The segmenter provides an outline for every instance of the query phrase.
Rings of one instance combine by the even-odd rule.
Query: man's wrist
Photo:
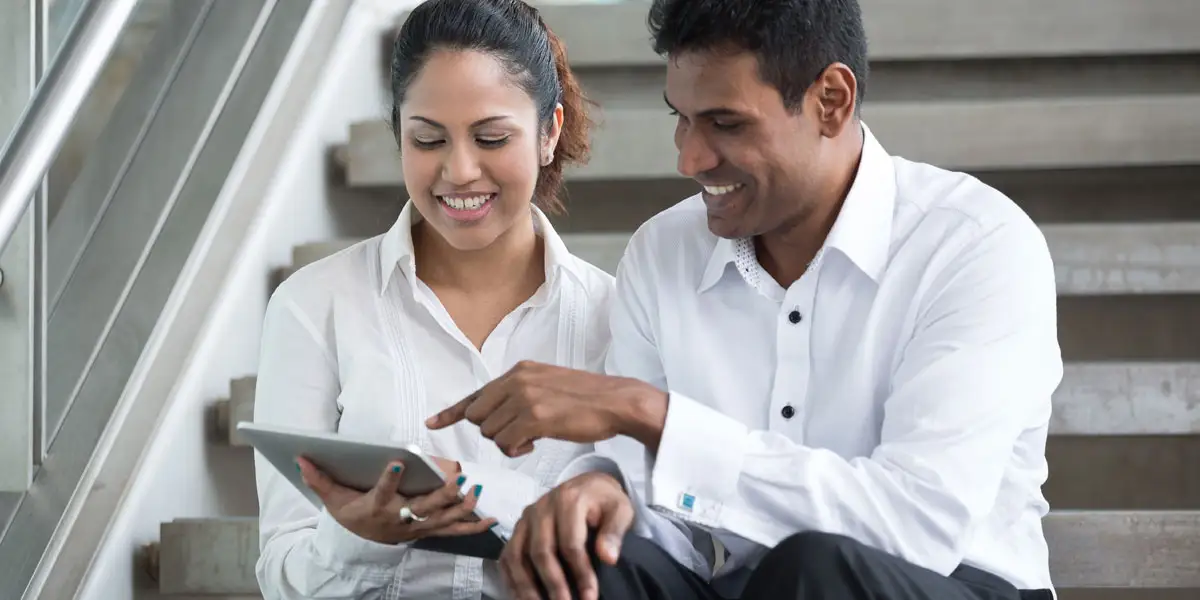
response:
[[[669,400],[668,393],[642,381],[632,380],[633,385],[626,402],[621,403],[621,409],[618,416],[621,433],[638,441],[651,453],[656,453],[664,431]]]

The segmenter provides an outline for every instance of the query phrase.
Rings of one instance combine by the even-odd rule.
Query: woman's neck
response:
[[[413,225],[413,238],[417,276],[432,288],[446,288],[469,293],[495,292],[516,287],[529,289],[529,296],[544,282],[544,244],[541,244],[531,219],[522,219],[484,249],[466,251],[454,248],[422,221]]]

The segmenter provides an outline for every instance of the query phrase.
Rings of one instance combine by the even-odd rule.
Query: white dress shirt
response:
[[[420,215],[408,204],[390,231],[297,271],[275,290],[265,316],[254,421],[418,445],[428,454],[461,461],[466,489],[481,483],[480,513],[499,518],[498,531],[507,535],[525,507],[542,495],[567,463],[593,447],[548,440],[537,441],[532,455],[509,459],[466,421],[444,430],[428,431],[424,420],[461,399],[525,359],[600,372],[609,341],[608,316],[613,284],[610,275],[570,254],[544,215],[535,210],[535,223],[545,244],[546,282],[530,299],[504,318],[478,351],[453,322],[433,292],[416,277],[410,226]],[[256,572],[265,597],[276,600],[398,598],[502,598],[507,596],[496,563],[370,542],[346,530],[325,512],[318,510],[268,463],[256,455],[261,527],[261,553]]]
[[[1062,378],[1062,360],[1057,338],[1055,278],[1047,245],[1038,227],[1008,198],[970,176],[890,156],[864,126],[865,144],[855,182],[818,257],[800,279],[784,290],[757,262],[752,241],[719,239],[707,230],[705,207],[699,197],[690,198],[647,221],[633,237],[618,270],[608,372],[642,379],[670,392],[662,445],[654,458],[624,437],[596,446],[603,455],[578,458],[563,474],[564,479],[585,470],[622,468],[627,487],[655,510],[640,506],[635,532],[654,538],[684,564],[707,576],[710,566],[692,546],[695,530],[713,531],[730,553],[713,584],[735,592],[766,551],[793,533],[814,530],[846,535],[944,575],[965,564],[989,571],[1022,588],[1051,588],[1041,520],[1049,508],[1040,490],[1048,471],[1044,454],[1053,392]]]

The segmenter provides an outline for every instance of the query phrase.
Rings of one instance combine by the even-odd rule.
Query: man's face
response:
[[[760,78],[757,58],[751,53],[686,52],[669,57],[664,98],[678,117],[674,140],[679,151],[678,171],[704,186],[703,198],[707,207],[709,229],[718,237],[733,238],[759,235],[796,224],[811,214],[822,147],[822,134],[813,110],[788,111],[778,91]]]

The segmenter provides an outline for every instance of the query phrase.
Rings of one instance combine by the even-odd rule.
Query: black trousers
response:
[[[819,532],[804,532],[788,538],[769,551],[751,575],[740,597],[744,600],[771,599],[794,600],[1054,600],[1050,590],[1019,590],[1001,578],[978,569],[963,566],[947,577],[918,566],[847,537]],[[705,581],[677,562],[653,542],[630,535],[623,541],[619,563],[611,567],[594,559],[602,600],[731,600],[720,597]]]

